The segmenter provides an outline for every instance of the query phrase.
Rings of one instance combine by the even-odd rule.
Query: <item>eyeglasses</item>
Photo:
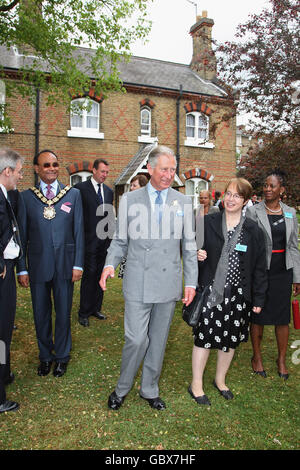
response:
[[[243,199],[244,199],[242,195],[241,197],[238,193],[234,193],[234,194],[229,191],[228,191],[226,192],[225,193],[225,197],[229,198],[233,197],[232,198],[236,200]]]
[[[42,165],[43,167],[44,168],[48,168],[52,167],[55,168],[59,167],[59,163],[58,162],[50,163],[47,162]]]

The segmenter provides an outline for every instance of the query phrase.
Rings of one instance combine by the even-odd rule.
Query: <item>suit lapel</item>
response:
[[[280,203],[281,207],[282,207],[283,213],[284,218],[286,227],[286,244],[288,244],[289,239],[293,230],[294,221],[292,212],[288,209],[291,209],[286,205],[284,203]],[[285,215],[286,213],[290,213],[292,217],[286,217]]]
[[[93,201],[95,202],[98,207],[99,205],[99,199],[92,182],[91,183],[91,179],[90,178],[87,182],[87,188]]]
[[[271,242],[272,242],[272,238],[271,229],[267,214],[265,209],[263,203],[259,203],[261,204],[257,205],[256,211],[258,219],[265,230]]]

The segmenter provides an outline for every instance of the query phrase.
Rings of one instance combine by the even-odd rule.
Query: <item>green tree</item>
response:
[[[251,127],[252,132],[259,132],[263,135],[267,133],[279,134],[283,133],[290,135],[299,132],[300,74],[299,70],[300,56],[299,0],[269,0],[269,5],[259,13],[250,15],[248,21],[238,27],[235,36],[236,40],[222,44],[217,48],[219,76],[228,85],[239,93],[238,112],[249,113],[254,117]]]
[[[120,58],[129,57],[130,45],[138,38],[145,39],[151,27],[150,22],[146,20],[147,5],[151,0],[6,0],[0,2],[0,45],[17,48],[20,53],[19,60],[22,65],[18,74],[18,82],[6,80],[6,92],[8,96],[21,93],[22,96],[33,96],[36,88],[48,92],[48,104],[59,102],[69,103],[70,94],[81,95],[93,86],[96,94],[105,96],[110,90],[119,90],[123,87],[120,82],[117,65]],[[0,78],[6,78],[7,74],[0,64]]]
[[[300,206],[300,137],[294,134],[289,136],[283,135],[266,137],[262,145],[257,145],[250,149],[247,155],[242,158],[239,164],[238,176],[244,177],[250,181],[256,194],[262,195],[262,189],[264,180],[269,171],[278,168],[286,173],[286,180],[285,195],[287,203],[296,206]]]

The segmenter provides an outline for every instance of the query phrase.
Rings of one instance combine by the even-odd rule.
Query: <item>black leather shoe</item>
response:
[[[89,326],[89,322],[88,318],[84,317],[80,317],[79,315],[78,320],[79,324],[83,325],[81,326],[87,327]]]
[[[192,398],[200,405],[206,405],[211,406],[211,403],[208,398],[205,394],[201,396],[196,397],[193,393],[190,385],[188,388],[188,391]]]
[[[11,371],[9,375],[4,381],[4,385],[6,386],[12,384],[14,382],[15,378],[14,374]]]
[[[95,312],[95,313],[90,316],[92,316],[100,320],[105,320],[107,317],[103,314],[100,312]]]
[[[52,361],[41,361],[39,366],[38,369],[38,375],[40,376],[44,376],[48,375],[51,369]]]
[[[253,366],[253,357],[251,360],[252,368],[253,372],[257,375],[259,375],[264,378],[267,378],[267,374],[265,370],[255,370]]]
[[[213,381],[213,383],[214,387],[218,390],[222,397],[223,396],[226,400],[230,400],[234,398],[234,397],[233,393],[229,390],[220,390],[217,385],[215,381]]]
[[[289,375],[287,372],[286,374],[284,373],[278,372],[278,375],[279,377],[285,379],[283,380],[288,380],[289,376]]]
[[[160,411],[166,409],[166,405],[163,400],[159,397],[157,397],[153,399],[146,398],[141,395],[140,396],[140,397],[148,402],[150,406],[151,407]]]
[[[56,362],[54,367],[53,374],[56,377],[60,377],[64,375],[67,369],[67,363],[57,362]]]
[[[108,407],[113,410],[118,410],[122,405],[125,399],[126,395],[122,397],[118,396],[114,390],[109,397],[108,402]]]
[[[7,400],[7,401],[0,405],[0,413],[2,413],[12,411],[17,411],[19,408],[19,404],[16,402],[11,401]]]

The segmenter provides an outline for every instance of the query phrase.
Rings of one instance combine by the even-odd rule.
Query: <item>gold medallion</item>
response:
[[[56,217],[56,213],[55,209],[53,205],[48,205],[50,206],[45,206],[44,209],[43,214],[45,219],[50,220]]]
[[[59,194],[52,199],[47,199],[41,192],[38,188],[34,187],[30,188],[30,189],[41,202],[49,205],[44,207],[43,214],[44,218],[48,220],[55,218],[56,214],[55,207],[54,209],[54,204],[55,204],[60,201],[61,198],[64,197],[71,188],[72,187],[68,185],[61,189],[59,193]]]

